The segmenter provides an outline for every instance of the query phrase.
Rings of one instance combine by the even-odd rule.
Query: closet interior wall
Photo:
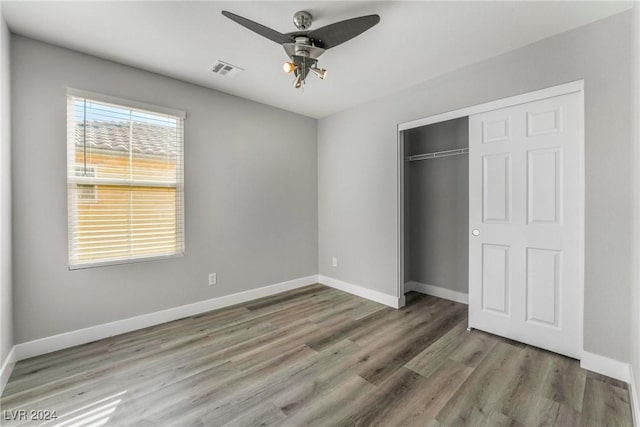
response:
[[[468,205],[469,201],[468,182],[468,154],[416,161],[405,161],[404,176],[404,254],[404,266],[405,282],[411,281],[468,294],[468,242],[469,224]],[[412,155],[464,148],[468,148],[468,117],[452,120],[403,131],[404,151],[405,159]]]

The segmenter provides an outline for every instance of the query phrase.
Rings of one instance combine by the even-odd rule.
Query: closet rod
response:
[[[459,155],[468,154],[469,150],[468,148],[457,149],[428,153],[423,154],[413,155],[404,158],[407,161],[417,161],[429,159]]]

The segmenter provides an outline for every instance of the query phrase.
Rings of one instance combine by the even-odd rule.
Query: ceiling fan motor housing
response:
[[[285,43],[282,45],[285,51],[290,58],[292,55],[305,56],[316,59],[326,50],[319,47],[313,45],[308,37],[300,36],[295,38],[295,43]]]

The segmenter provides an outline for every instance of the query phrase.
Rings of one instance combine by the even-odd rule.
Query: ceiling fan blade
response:
[[[222,11],[223,15],[248,29],[268,39],[280,44],[292,42],[292,38],[289,36],[272,29],[263,25],[227,11]]]
[[[319,45],[325,49],[329,49],[345,42],[357,36],[377,24],[380,20],[379,15],[375,14],[350,19],[342,21],[322,27],[318,29],[309,31],[307,36]]]

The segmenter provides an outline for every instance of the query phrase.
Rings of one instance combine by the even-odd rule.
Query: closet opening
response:
[[[400,131],[401,145],[404,160],[403,165],[404,242],[403,273],[404,293],[412,291],[438,296],[459,302],[468,303],[469,209],[469,168],[468,149],[469,145],[468,116]]]
[[[576,81],[453,111],[398,125],[398,285],[399,305],[404,302],[404,293],[412,290],[442,298],[468,304],[469,328],[477,329],[578,359],[582,356],[584,283],[584,81]]]

